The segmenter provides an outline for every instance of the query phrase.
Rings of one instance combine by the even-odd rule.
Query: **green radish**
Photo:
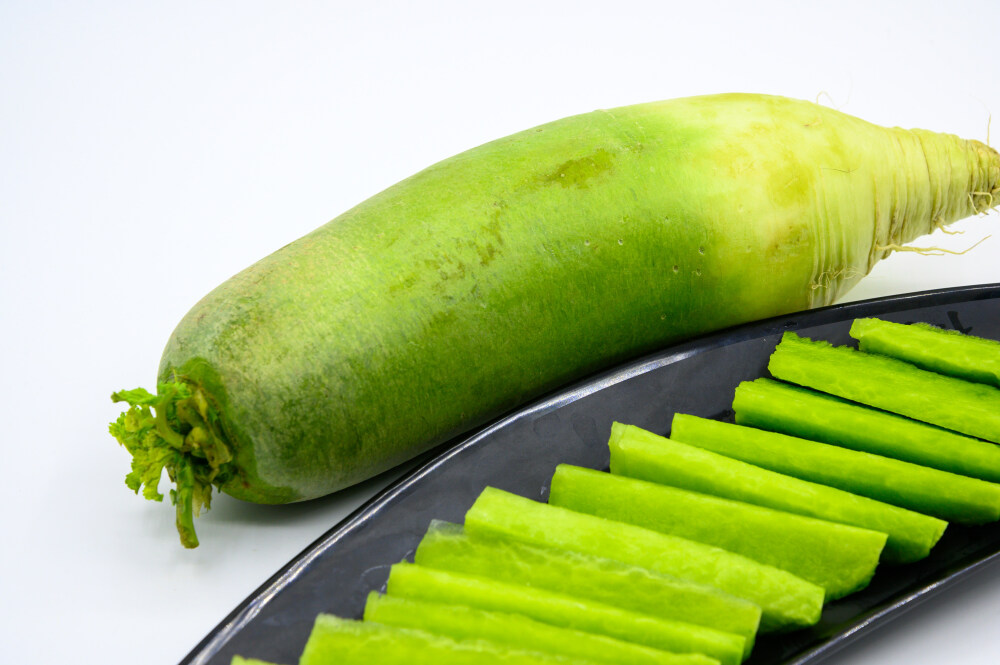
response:
[[[736,389],[733,407],[737,423],[892,458],[1000,484],[1000,446],[924,423],[797,386],[764,378],[741,383]]]
[[[364,611],[364,620],[382,624],[421,630],[459,640],[483,639],[517,648],[617,665],[624,662],[633,665],[720,665],[718,660],[699,654],[688,653],[682,654],[668,652],[596,634],[554,626],[519,614],[481,610],[463,605],[444,604],[383,595],[373,591],[368,596]]]
[[[828,486],[803,480],[765,469],[706,450],[663,437],[634,426],[614,422],[609,443],[611,473],[763,506],[778,510],[860,527],[889,534],[882,558],[890,563],[908,563],[927,557],[946,529],[945,521]]]
[[[744,640],[741,636],[681,621],[669,620],[619,608],[571,595],[497,581],[487,578],[431,569],[403,562],[391,567],[386,589],[387,596],[473,607],[481,610],[521,615],[549,625],[600,635],[673,653],[701,653],[719,661],[723,665],[739,665],[743,660]]]
[[[1000,155],[985,144],[919,130],[886,129],[811,103],[763,95],[728,94],[643,104],[570,117],[495,141],[447,159],[391,187],[255,264],[212,291],[185,316],[168,341],[159,367],[157,396],[138,389],[113,395],[133,406],[110,429],[134,457],[128,487],[159,500],[157,482],[164,467],[178,487],[173,496],[183,544],[196,546],[192,514],[209,503],[212,485],[239,499],[278,504],[320,496],[366,479],[568,381],[684,338],[755,319],[832,303],[894,249],[944,224],[989,209],[1000,189]]]
[[[989,385],[971,382],[919,368],[909,363],[892,357],[862,352],[847,346],[835,346],[823,340],[812,340],[787,331],[769,359],[768,370],[776,378],[869,406],[996,443],[1000,443],[1000,389]]]
[[[971,381],[984,383],[1000,388],[1000,341],[965,334],[956,330],[948,330],[925,323],[902,324],[871,318],[854,320],[849,334],[858,340],[860,351],[890,356],[913,364],[923,369]]]
[[[566,594],[608,605],[669,620],[678,620],[739,635],[744,638],[745,655],[750,654],[760,622],[762,612],[759,606],[711,587],[686,581],[645,568],[610,559],[553,547],[536,546],[510,539],[483,537],[470,537],[460,525],[433,520],[414,554],[414,563],[420,566],[456,573],[462,573]]]
[[[760,429],[677,413],[672,420],[671,437],[675,440],[785,475],[829,486],[952,522],[968,525],[982,524],[1000,519],[1000,485],[892,458]]]
[[[815,624],[819,620],[825,596],[824,589],[791,573],[721,548],[625,523],[530,500],[492,487],[487,487],[465,515],[465,530],[471,537],[512,539],[536,546],[558,548],[613,560],[692,582],[714,587],[728,594],[753,602],[762,608],[760,631],[787,630]]]
[[[867,586],[873,575],[888,534],[817,519],[650,482],[560,463],[552,479],[549,503],[571,510],[627,523],[714,546],[789,572],[826,589],[826,601],[842,597]]]
[[[597,665],[592,661],[518,649],[486,640],[458,640],[421,630],[402,628],[372,622],[344,619],[326,614],[318,614],[298,665],[433,665]]]

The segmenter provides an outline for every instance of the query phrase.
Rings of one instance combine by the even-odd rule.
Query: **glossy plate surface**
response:
[[[605,470],[608,464],[607,438],[614,419],[666,435],[674,412],[728,419],[735,387],[742,381],[766,375],[766,362],[785,330],[843,345],[851,343],[848,332],[852,319],[874,315],[902,323],[920,321],[1000,340],[1000,283],[900,296],[824,308],[751,324],[675,346],[579,383],[514,413],[464,439],[444,445],[437,456],[382,492],[296,557],[230,614],[185,659],[182,665],[228,665],[235,654],[292,665],[297,662],[315,616],[321,612],[360,618],[367,592],[384,587],[390,565],[411,556],[431,519],[459,522],[483,488],[491,485],[544,502],[555,465],[565,462]],[[963,529],[952,524],[929,558],[913,565],[880,567],[869,588],[828,605],[818,626],[782,635],[761,637],[747,665],[802,665],[815,662],[1000,557],[1000,525]]]

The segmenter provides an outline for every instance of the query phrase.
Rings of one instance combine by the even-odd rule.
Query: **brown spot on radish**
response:
[[[564,187],[578,187],[583,188],[587,186],[591,180],[613,169],[613,156],[608,150],[601,148],[590,155],[564,162],[553,171],[546,175],[541,177],[542,182],[547,183],[555,182]]]
[[[497,252],[495,247],[491,244],[483,246],[477,246],[477,250],[479,254],[481,266],[487,266],[492,262],[495,257]]]
[[[412,273],[388,286],[388,293],[393,294],[413,287],[418,282],[418,276]]]

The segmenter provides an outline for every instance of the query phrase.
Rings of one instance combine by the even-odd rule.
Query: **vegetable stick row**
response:
[[[677,413],[669,439],[627,424],[613,423],[610,440],[610,474],[564,464],[556,468],[547,505],[492,488],[484,490],[459,525],[433,521],[411,562],[393,565],[384,594],[371,593],[361,622],[320,615],[299,665],[335,663],[663,663],[673,665],[737,665],[750,654],[758,631],[788,631],[817,623],[824,604],[866,587],[880,564],[903,564],[927,557],[950,523],[979,524],[1000,519],[1000,449],[980,438],[992,435],[1000,391],[983,372],[971,372],[969,358],[989,348],[1000,360],[1000,345],[931,329],[861,319],[852,329],[864,350],[900,354],[898,359],[785,335],[770,361],[771,378],[741,384],[734,395],[735,425]],[[939,358],[909,362],[917,346],[939,348]]]

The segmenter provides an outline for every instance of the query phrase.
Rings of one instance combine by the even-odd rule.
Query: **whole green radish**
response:
[[[568,381],[684,338],[734,324],[831,303],[897,247],[946,224],[989,208],[1000,190],[1000,155],[985,144],[919,130],[886,129],[811,103],[762,95],[728,94],[643,104],[570,117],[491,142],[434,165],[384,191],[229,279],[194,306],[170,337],[160,363],[158,396],[137,389],[113,396],[133,405],[110,429],[134,456],[128,486],[159,499],[156,483],[164,466],[173,480],[182,543],[196,546],[191,514],[209,503],[212,486],[241,499],[269,504],[296,501],[327,494],[372,476]]]

